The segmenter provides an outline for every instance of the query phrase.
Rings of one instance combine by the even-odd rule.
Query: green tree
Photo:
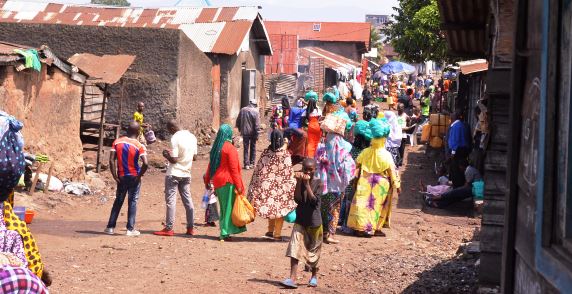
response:
[[[91,4],[96,4],[114,6],[123,6],[127,7],[131,6],[131,3],[126,0],[91,0]]]
[[[429,60],[438,61],[445,61],[449,59],[445,37],[440,28],[440,16],[436,0],[399,0],[399,7],[393,7],[397,14],[393,16],[396,22],[391,24],[385,32],[388,37],[388,40],[399,54],[401,59],[413,62],[421,62]]]
[[[370,37],[371,47],[373,48],[377,48],[378,52],[378,54],[376,62],[379,62],[382,55],[379,53],[383,51],[383,43],[379,31],[373,27],[372,26],[370,33]]]

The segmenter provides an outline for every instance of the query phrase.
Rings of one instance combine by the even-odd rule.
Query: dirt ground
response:
[[[91,196],[78,196],[36,193],[32,199],[38,211],[31,229],[37,240],[46,266],[53,275],[52,293],[229,293],[469,293],[476,290],[476,258],[462,258],[456,253],[460,244],[472,239],[480,227],[480,219],[468,217],[470,204],[462,203],[450,210],[439,210],[423,207],[418,188],[420,179],[427,183],[437,181],[433,171],[434,158],[425,154],[425,146],[408,147],[405,166],[402,170],[402,194],[396,197],[391,229],[386,230],[387,236],[368,239],[339,235],[340,245],[323,245],[318,289],[304,287],[310,276],[305,272],[299,275],[300,288],[295,291],[283,289],[277,284],[289,274],[289,261],[285,256],[287,242],[272,242],[261,237],[266,231],[267,220],[258,219],[232,242],[218,242],[218,228],[203,227],[205,211],[200,208],[200,199],[203,192],[202,175],[206,169],[207,160],[205,154],[193,166],[192,191],[198,235],[193,237],[183,235],[185,228],[184,210],[179,198],[174,237],[156,237],[151,232],[161,229],[165,211],[163,188],[164,173],[153,166],[144,178],[137,213],[137,227],[143,235],[133,238],[125,237],[126,206],[125,202],[118,224],[119,235],[109,236],[103,234],[114,198],[114,183],[107,172],[102,172],[106,186]],[[152,158],[159,164],[160,145],[151,148]],[[249,182],[253,171],[242,171],[245,183]],[[283,236],[290,236],[292,225],[286,224],[283,230]],[[261,142],[258,147],[259,152],[267,146]]]

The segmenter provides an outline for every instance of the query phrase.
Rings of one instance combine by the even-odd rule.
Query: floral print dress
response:
[[[264,218],[273,219],[284,217],[297,207],[294,201],[294,192],[296,184],[293,171],[291,157],[288,151],[284,148],[274,152],[268,148],[262,154],[255,168],[248,192],[248,197],[258,215]]]

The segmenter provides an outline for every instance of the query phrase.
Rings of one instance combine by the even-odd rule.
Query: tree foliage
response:
[[[126,0],[91,0],[91,4],[96,4],[114,6],[123,6],[127,7],[131,6],[131,3]]]
[[[373,48],[377,48],[378,54],[378,55],[375,61],[378,63],[383,55],[383,44],[381,36],[379,32],[376,28],[372,27],[371,29],[370,36],[371,47]]]
[[[440,28],[440,16],[437,4],[437,0],[399,0],[399,7],[393,7],[397,15],[393,15],[395,22],[391,24],[385,32],[388,37],[388,40],[402,59],[412,62],[421,62],[430,60],[437,61],[443,61],[448,60],[446,40]]]

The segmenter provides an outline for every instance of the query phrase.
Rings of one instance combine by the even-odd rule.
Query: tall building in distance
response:
[[[371,23],[372,27],[373,27],[379,31],[380,31],[385,28],[388,23],[390,22],[390,18],[389,15],[377,15],[367,14],[365,17],[365,21]]]

